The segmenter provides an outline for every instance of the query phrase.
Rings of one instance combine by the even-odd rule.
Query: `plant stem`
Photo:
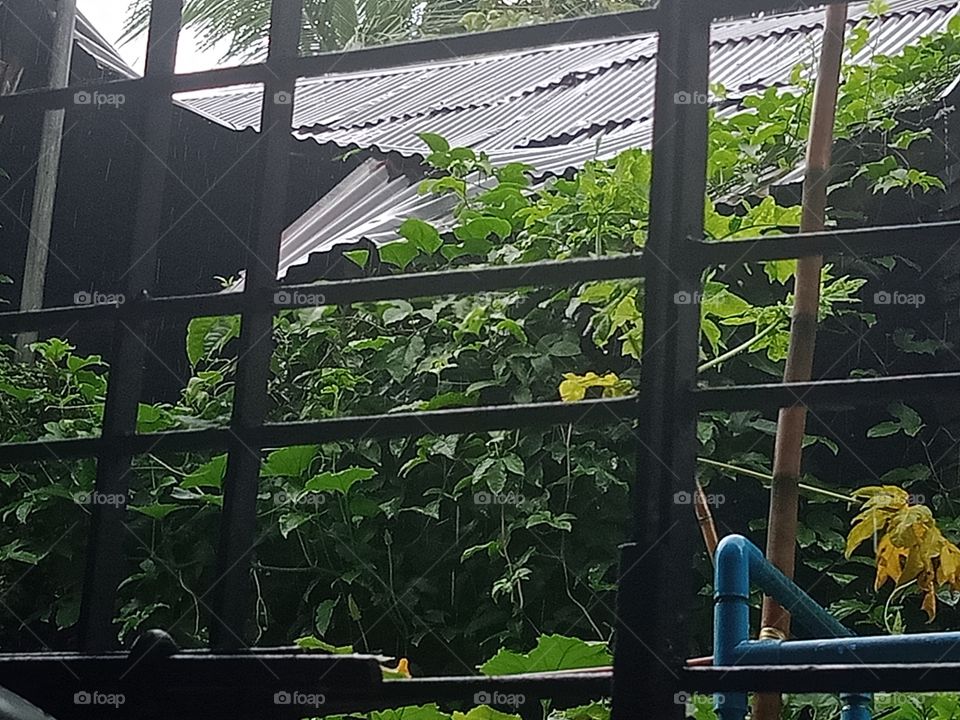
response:
[[[750,469],[698,456],[697,461],[703,464],[712,466],[733,473],[760,480],[768,487],[773,481],[773,476]],[[860,502],[852,497],[823,488],[808,484],[802,483],[798,483],[799,488],[808,492],[825,496],[840,501],[853,504]]]
[[[743,343],[708,361],[698,367],[696,372],[701,373],[713,368],[749,349],[754,344],[778,327],[779,322],[774,322],[769,325]]]

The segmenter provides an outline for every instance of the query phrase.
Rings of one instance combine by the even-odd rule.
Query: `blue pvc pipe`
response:
[[[777,640],[742,641],[736,647],[727,649],[726,656],[732,658],[734,663],[754,665],[831,664],[879,664],[892,662],[913,663],[960,662],[960,632],[946,632],[888,636],[874,636],[812,640],[796,640],[785,642]]]
[[[743,537],[734,535],[725,537],[719,544],[716,552],[715,575],[714,642],[714,665],[729,666],[736,664],[736,648],[749,640],[749,602],[750,570],[753,563],[751,551],[757,549]],[[714,709],[720,720],[744,720],[747,712],[747,693],[714,693]]]
[[[846,694],[841,696],[844,702],[841,711],[841,720],[871,720],[872,716],[871,709],[872,696],[868,694],[857,693]]]
[[[853,634],[813,600],[794,583],[768,562],[758,548],[742,536],[732,535],[724,538],[719,545],[716,554],[714,631],[714,664],[720,666],[742,663],[757,664],[781,664],[834,661],[830,654],[848,652],[851,662],[858,661],[853,643],[864,639],[851,640]],[[802,656],[803,647],[795,653],[791,649],[797,642],[785,643],[778,641],[749,641],[749,591],[751,579],[791,613],[796,623],[811,633],[831,636],[832,640],[807,642],[807,652],[825,654],[829,659],[799,660],[794,656]],[[744,720],[747,712],[747,693],[716,693],[713,701],[719,720]],[[842,696],[844,703],[841,715],[842,720],[870,720],[870,695],[855,693]],[[824,650],[822,643],[832,643],[832,647]],[[885,660],[892,653],[891,648],[886,650]],[[873,638],[887,641],[892,638]]]

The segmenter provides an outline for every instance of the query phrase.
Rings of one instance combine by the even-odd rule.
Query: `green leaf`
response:
[[[167,411],[161,407],[142,403],[138,404],[137,427],[137,431],[143,433],[154,432],[172,427],[176,423]]]
[[[135,511],[154,519],[159,520],[164,518],[171,513],[184,507],[176,504],[162,503],[155,503],[147,506],[128,506],[128,509]]]
[[[458,711],[454,711],[452,715],[452,720],[518,720],[520,715],[504,713],[486,705],[480,705],[465,713]],[[479,693],[478,697],[483,697]]]
[[[406,239],[385,244],[379,248],[379,253],[381,261],[395,266],[403,270],[419,255],[420,251],[416,245]]]
[[[201,487],[206,487],[221,488],[227,465],[227,454],[222,454],[215,457],[196,470],[184,477],[180,482],[181,487],[187,489]]]
[[[352,467],[342,471],[321,473],[308,480],[305,486],[306,490],[315,492],[326,491],[338,492],[345,495],[355,483],[373,478],[378,473],[372,468]]]
[[[460,241],[477,240],[485,240],[491,235],[495,235],[501,239],[507,238],[513,230],[509,222],[500,218],[491,216],[483,216],[471,220],[455,229],[454,234]]]
[[[319,636],[325,635],[332,619],[333,612],[339,601],[339,596],[335,599],[328,599],[323,601],[317,606],[314,616],[314,626],[316,631]]]
[[[345,251],[343,254],[346,258],[361,268],[365,268],[369,262],[370,250],[363,249],[357,250]]]
[[[440,135],[435,133],[423,132],[416,135],[434,152],[446,152],[450,150],[450,144],[445,138]]]
[[[305,513],[295,512],[282,514],[278,521],[278,526],[281,535],[285,540],[292,531],[309,521],[311,516]]]
[[[428,254],[432,254],[438,250],[443,243],[439,233],[435,227],[425,221],[415,218],[409,218],[401,224],[398,230],[399,234],[411,242],[417,247]]]
[[[904,432],[911,437],[915,437],[923,427],[923,423],[919,414],[914,410],[901,402],[897,402],[890,406],[890,412],[897,417]]]
[[[900,432],[901,428],[900,424],[898,422],[890,421],[884,421],[870,428],[867,432],[867,438],[877,438],[890,436]]]
[[[355,622],[359,622],[362,617],[361,611],[352,594],[347,596],[348,602],[348,612],[351,618]]]
[[[0,392],[10,396],[21,402],[35,398],[40,397],[41,393],[36,389],[24,387],[16,386],[6,382],[0,382]]]
[[[451,720],[450,715],[442,712],[436,704],[429,704],[417,706],[406,706],[398,708],[393,708],[380,711],[376,711],[369,714],[369,720]]]
[[[298,478],[307,472],[320,446],[315,445],[304,445],[284,448],[269,453],[261,469],[261,477],[279,477]]]
[[[0,548],[0,562],[5,561],[13,561],[20,562],[31,565],[37,565],[41,557],[32,551],[23,549],[23,540],[17,539]]]
[[[194,367],[207,356],[220,351],[233,339],[239,337],[241,324],[239,316],[195,317],[188,325],[186,344],[186,350],[191,366]]]
[[[352,645],[337,646],[326,642],[314,636],[306,636],[296,639],[294,642],[297,647],[304,650],[314,650],[321,651],[332,654],[352,654],[354,650]]]
[[[409,302],[401,300],[396,300],[391,303],[384,310],[382,318],[385,325],[389,325],[403,320],[410,316],[413,312],[414,308]]]
[[[892,338],[894,345],[905,352],[934,355],[940,349],[944,347],[944,343],[936,339],[915,340],[916,329],[898,328],[894,331]]]
[[[438,395],[427,401],[421,402],[418,409],[423,410],[436,410],[453,407],[466,407],[476,405],[478,399],[478,395],[474,393],[469,393],[450,391]]]
[[[540,636],[536,646],[531,652],[524,654],[502,649],[492,658],[479,667],[480,672],[486,675],[500,675],[604,667],[612,664],[612,658],[605,643],[589,642],[579,639],[555,634]]]

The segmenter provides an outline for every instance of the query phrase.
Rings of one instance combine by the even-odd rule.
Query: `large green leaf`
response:
[[[413,243],[421,250],[431,255],[440,248],[443,242],[437,229],[430,224],[417,218],[409,218],[401,224],[398,230],[399,234]]]
[[[612,658],[605,643],[589,642],[580,639],[553,634],[541,636],[533,650],[525,654],[503,649],[479,668],[484,675],[503,675],[536,672],[579,669],[608,666],[612,664]]]
[[[311,463],[320,447],[316,445],[305,445],[283,448],[269,453],[261,469],[261,475],[265,477],[285,477],[296,478],[300,477],[308,471]]]
[[[240,316],[215,316],[213,317],[201,317],[192,319],[188,326],[186,342],[186,351],[191,365],[195,367],[201,359],[214,352],[221,350],[233,339],[240,336]]]
[[[217,488],[221,487],[225,474],[227,462],[227,454],[222,454],[215,457],[200,467],[183,478],[180,483],[182,488],[212,487]]]
[[[353,467],[337,472],[327,472],[321,473],[308,480],[305,486],[307,490],[315,492],[326,491],[333,491],[346,495],[349,490],[355,483],[372,478],[377,474],[375,470],[368,468]]]
[[[408,240],[404,240],[387,243],[379,248],[379,255],[382,262],[393,265],[403,270],[416,258],[420,251],[416,244]]]

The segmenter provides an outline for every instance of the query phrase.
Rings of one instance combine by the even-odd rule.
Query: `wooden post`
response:
[[[827,7],[821,53],[811,113],[802,198],[801,232],[816,232],[824,229],[827,197],[840,69],[842,60],[847,12],[846,3]],[[798,516],[798,489],[807,409],[800,405],[781,409],[778,417],[768,522],[766,557],[788,577],[793,578],[795,567],[795,551]],[[784,376],[784,382],[801,382],[811,380],[819,306],[823,256],[808,256],[797,260],[790,341]],[[764,597],[760,638],[785,638],[789,636],[790,614],[770,597]],[[767,693],[755,696],[753,720],[775,720],[780,716],[781,695]]]
[[[20,312],[42,308],[60,159],[65,109],[45,111],[40,142],[28,243],[24,267],[20,305]],[[50,59],[48,84],[51,89],[68,87],[72,56],[76,15],[76,0],[58,0]],[[25,361],[33,360],[29,347],[37,338],[35,331],[18,335],[16,346],[20,358]]]

